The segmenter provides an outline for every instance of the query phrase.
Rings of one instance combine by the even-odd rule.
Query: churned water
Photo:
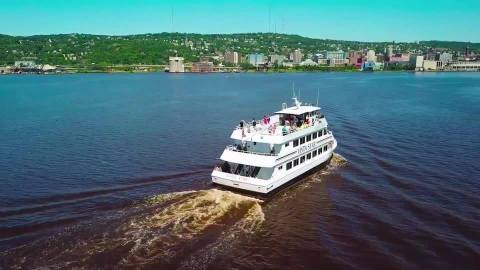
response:
[[[315,73],[293,74],[165,74],[155,73],[42,76],[0,76],[0,269],[23,268],[77,268],[94,269],[117,268],[172,269],[480,269],[480,73]],[[315,103],[319,92],[319,102],[339,143],[337,153],[327,167],[296,185],[264,201],[211,187],[209,175],[229,138],[232,129],[241,119],[250,120],[280,109],[282,102],[290,102],[292,81],[296,84],[301,100]]]

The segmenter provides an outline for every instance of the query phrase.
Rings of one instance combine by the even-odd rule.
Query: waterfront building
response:
[[[388,45],[387,48],[387,57],[390,58],[393,54],[393,45]]]
[[[347,62],[351,65],[355,65],[356,68],[361,68],[362,64],[364,61],[363,56],[363,52],[359,51],[353,51],[349,53],[349,57],[348,58],[349,62]]]
[[[442,63],[440,61],[432,60],[424,60],[423,63],[423,70],[426,71],[434,71],[438,70],[442,68]]]
[[[408,63],[410,60],[410,54],[397,54],[390,56],[389,61],[389,62],[394,63]]]
[[[384,64],[382,63],[378,63],[374,61],[368,60],[364,62],[363,61],[361,68],[362,71],[374,71],[383,70],[384,68]]]
[[[294,50],[290,55],[290,60],[295,64],[300,64],[301,60],[302,62],[303,56],[303,55],[300,49],[299,49]]]
[[[344,65],[342,66],[348,65],[349,61],[349,59],[337,59],[333,58],[331,59],[327,59],[327,61],[328,65],[333,66],[340,66]]]
[[[201,72],[199,73],[208,72],[213,72],[214,70],[214,66],[213,62],[203,61],[199,62],[197,62],[192,64],[192,67],[191,72]]]
[[[169,57],[169,72],[174,73],[182,73],[185,71],[184,66],[184,58],[182,57],[178,57],[174,56],[176,57]]]
[[[346,59],[348,58],[348,54],[342,50],[337,50],[339,51],[325,51],[324,54],[326,59]]]
[[[453,61],[453,55],[450,53],[444,52],[442,53],[441,53],[439,57],[439,61],[443,63],[441,64],[444,65],[444,66]]]
[[[237,52],[226,52],[224,56],[224,59],[225,63],[230,63],[236,65],[238,65],[240,61],[239,53]]]
[[[448,65],[445,69],[451,71],[475,71],[480,72],[480,61],[464,61],[460,62],[454,62]]]
[[[286,59],[287,58],[283,55],[280,55],[274,54],[270,56],[270,63],[275,64],[281,65]]]
[[[418,55],[420,56],[414,56],[414,62],[415,70],[418,71],[423,71],[424,60],[424,56],[422,55]]]
[[[259,53],[252,53],[254,54],[249,54],[248,59],[249,64],[250,64],[256,67],[260,66],[265,64],[264,55],[265,54]]]
[[[318,65],[328,65],[330,61],[328,59],[322,58],[317,60]]]
[[[371,61],[376,62],[377,60],[375,53],[375,51],[373,50],[368,50],[367,53],[366,57],[367,61]]]
[[[16,68],[20,68],[33,69],[37,68],[35,61],[29,60],[21,60],[19,61],[15,61],[14,63],[14,67]]]

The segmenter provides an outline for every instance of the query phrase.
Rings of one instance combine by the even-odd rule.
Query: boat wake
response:
[[[148,199],[143,203],[134,207],[121,217],[81,229],[68,232],[43,242],[37,242],[28,247],[21,247],[7,252],[1,256],[9,259],[5,263],[15,268],[34,266],[38,268],[117,268],[146,268],[155,267],[197,269],[210,264],[217,256],[228,250],[238,238],[252,233],[265,221],[260,200],[230,192],[216,189],[205,190],[181,192],[158,195]]]
[[[124,268],[201,269],[206,268],[228,252],[234,249],[237,241],[250,237],[260,229],[265,219],[264,210],[274,207],[276,203],[264,209],[262,200],[219,189],[206,189],[202,190],[177,192],[157,195],[148,198],[142,202],[126,208],[114,216],[99,217],[96,221],[67,228],[62,232],[48,239],[41,239],[26,245],[0,253],[0,265],[7,265],[11,268],[76,268],[83,269]],[[335,154],[326,168],[314,174],[298,187],[288,191],[281,198],[286,199],[318,182],[321,182],[322,176],[330,174],[336,169],[348,163],[342,156]]]

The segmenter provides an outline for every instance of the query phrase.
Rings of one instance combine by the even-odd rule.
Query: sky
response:
[[[173,0],[169,1],[147,0],[0,0],[0,34],[21,36],[43,34],[74,33],[117,35],[165,32],[218,33],[274,32],[303,35],[307,37],[363,41],[404,41],[439,40],[480,42],[480,0],[399,0],[395,1],[363,0],[267,0],[215,1]]]

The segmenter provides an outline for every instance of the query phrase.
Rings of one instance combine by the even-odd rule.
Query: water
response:
[[[228,269],[480,269],[480,259],[480,73],[386,73],[364,74],[336,73],[286,74],[163,74],[158,73],[45,76],[0,76],[0,269],[19,268],[69,268]],[[321,106],[339,143],[338,155],[328,167],[297,185],[265,201],[211,188],[209,175],[225,145],[229,144],[229,133],[239,120],[262,116],[280,108],[281,102],[290,102],[292,81],[300,91],[301,99],[315,102],[319,88]]]

